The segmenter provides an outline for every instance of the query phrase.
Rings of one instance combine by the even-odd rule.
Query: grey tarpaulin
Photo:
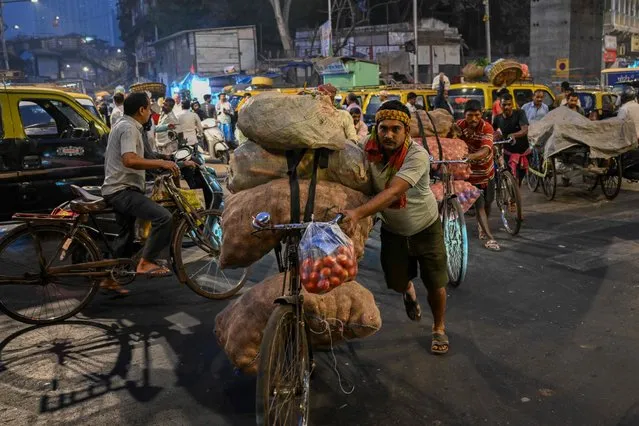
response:
[[[580,114],[562,106],[548,113],[543,119],[531,124],[529,128],[528,137],[532,145],[544,147],[544,157],[548,158],[569,148],[583,144],[590,146],[590,157],[605,159],[620,155],[633,149],[637,148],[637,135],[634,123],[630,120],[623,120],[616,118],[598,121],[592,121]]]

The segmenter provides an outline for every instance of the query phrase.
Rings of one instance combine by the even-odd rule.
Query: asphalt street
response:
[[[383,328],[375,335],[334,348],[342,385],[334,372],[331,352],[319,354],[311,395],[311,425],[639,425],[639,362],[639,330],[636,325],[639,311],[639,227],[639,184],[625,184],[622,193],[612,202],[605,200],[598,189],[590,193],[582,186],[559,188],[557,200],[548,203],[543,196],[523,189],[526,219],[520,236],[508,237],[503,230],[495,232],[504,249],[499,254],[484,250],[477,239],[475,220],[468,218],[471,241],[469,271],[463,286],[449,291],[447,323],[452,348],[447,356],[434,356],[429,353],[431,320],[427,308],[421,323],[412,323],[406,316],[400,296],[385,289],[378,258],[380,245],[377,231],[370,237],[358,280],[373,292],[382,314]],[[131,296],[122,299],[99,294],[77,319],[58,325],[34,329],[0,315],[0,422],[13,425],[31,424],[104,425],[254,425],[255,378],[237,374],[218,346],[213,333],[215,317],[229,302],[204,300],[171,278],[133,283]],[[251,273],[254,283],[275,272],[274,258],[268,256]],[[422,305],[426,305],[424,288],[417,288]],[[492,218],[493,229],[498,229],[497,218]]]

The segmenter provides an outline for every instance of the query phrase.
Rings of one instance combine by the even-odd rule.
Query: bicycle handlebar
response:
[[[323,223],[332,225],[334,224],[338,224],[344,219],[344,215],[340,213],[332,220],[328,222],[312,222],[288,224],[279,224],[271,225],[271,215],[267,212],[260,212],[252,219],[252,225],[256,232],[263,231],[279,231],[302,230],[306,229],[311,223]]]
[[[464,164],[468,162],[468,159],[454,160],[436,160],[435,161],[433,157],[430,157],[430,163],[433,164]]]
[[[507,139],[499,141],[495,141],[494,140],[493,145],[513,145],[517,142],[516,141],[513,137]]]

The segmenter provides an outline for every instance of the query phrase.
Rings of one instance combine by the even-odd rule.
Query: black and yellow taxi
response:
[[[0,191],[3,201],[0,205],[0,218],[6,219],[16,212],[31,212],[48,211],[72,197],[69,185],[101,185],[104,177],[104,156],[108,132],[106,125],[76,101],[73,95],[60,90],[47,87],[0,87]]]
[[[574,86],[575,92],[578,96],[582,107],[586,116],[594,120],[599,120],[616,116],[617,112],[616,104],[618,95],[611,91],[606,91],[596,87]]]
[[[491,119],[493,103],[497,100],[499,91],[503,88],[498,87],[486,82],[468,82],[470,83],[452,84],[448,93],[449,97],[449,101],[453,107],[455,118],[458,119],[463,118],[463,114],[464,106],[467,101],[472,99],[477,100],[484,106],[484,118]],[[527,103],[532,101],[535,91],[540,90],[544,93],[544,98],[543,103],[552,108],[555,97],[551,89],[544,85],[535,83],[528,81],[518,81],[507,87],[514,100],[514,108],[520,108]]]

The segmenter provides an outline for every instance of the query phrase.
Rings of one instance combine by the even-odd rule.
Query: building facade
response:
[[[633,66],[639,66],[639,0],[605,0],[604,23],[604,31],[610,48],[607,56],[604,61],[605,68]]]
[[[592,83],[598,82],[602,66],[604,25],[604,0],[532,0],[531,5],[530,70],[533,78],[541,82],[552,83],[562,80],[569,80],[577,82]]]

